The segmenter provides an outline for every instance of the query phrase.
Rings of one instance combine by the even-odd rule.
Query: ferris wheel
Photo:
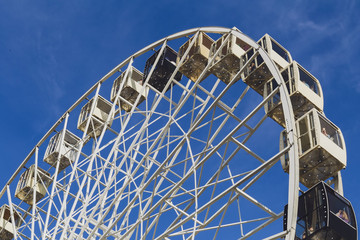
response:
[[[342,196],[342,183],[339,171],[346,166],[346,148],[340,129],[323,115],[323,95],[319,81],[294,60],[287,50],[266,33],[257,43],[236,28],[204,27],[184,31],[171,35],[151,44],[127,58],[102,78],[71,106],[44,136],[20,165],[0,194],[4,204],[0,210],[0,238],[5,239],[253,239],[301,239],[302,233],[307,237],[316,234],[299,225],[298,209],[304,201],[299,194],[320,189],[319,182],[326,193],[348,203]],[[348,216],[354,218],[348,225],[356,230],[355,217],[349,202]],[[319,227],[316,232],[326,231]]]

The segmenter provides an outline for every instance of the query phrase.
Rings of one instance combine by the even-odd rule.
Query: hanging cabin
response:
[[[142,93],[143,83],[143,74],[139,70],[132,66],[131,66],[129,70],[124,72],[114,81],[111,92],[111,101],[114,102],[121,86],[123,83],[122,89],[120,93],[119,103],[117,103],[121,108],[127,112],[131,111],[132,107],[135,103],[138,96],[141,95],[139,100],[136,106],[140,104],[147,98],[148,92],[148,87]]]
[[[230,34],[230,37],[228,34],[224,35],[211,45],[210,58],[215,55],[220,48],[223,43],[224,46],[215,58],[214,64],[210,67],[210,72],[225,83],[228,84],[232,79],[238,73],[240,69],[240,63],[242,55],[244,55],[249,48],[250,50],[250,46],[238,38],[234,35]],[[224,43],[224,40],[228,37],[227,41]]]
[[[96,102],[93,98],[87,103],[82,107],[78,120],[77,128],[84,132],[87,124],[87,121],[90,120],[89,126],[87,130],[87,135],[94,138],[98,137],[101,133],[103,129],[104,125],[108,118],[112,107],[112,105],[109,101],[102,97],[103,96],[98,95]],[[95,102],[94,109],[92,116],[90,116],[92,105]],[[112,123],[112,119],[110,116],[110,121],[108,124],[109,128]]]
[[[80,138],[68,130],[62,130],[62,131],[54,135],[50,140],[45,153],[44,158],[44,162],[45,162],[56,168],[57,163],[58,159],[60,161],[59,166],[59,173],[66,168],[76,160],[77,155],[78,151],[77,146],[80,140]],[[61,142],[62,136],[65,133],[63,142]]]
[[[295,122],[298,135],[297,137],[299,152],[300,182],[304,185],[309,188],[319,182],[335,176],[337,172],[346,167],[346,149],[344,139],[341,130],[323,115],[314,108],[307,113]],[[280,150],[284,149],[287,145],[287,139],[286,132],[285,130],[280,133]],[[288,155],[286,154],[281,157],[281,163],[285,172],[288,172]]]
[[[297,222],[295,240],[357,240],[357,225],[353,207],[350,202],[325,183],[320,181],[319,183],[299,196]],[[287,210],[288,206],[286,204],[284,211],[283,225],[285,230],[287,230]]]
[[[269,81],[272,75],[261,56],[257,55],[247,66],[246,64],[255,53],[257,49],[251,48],[241,57],[240,67],[245,67],[244,71],[242,74],[242,80],[257,92],[263,96],[264,84]],[[267,34],[266,34],[257,42],[269,55],[272,60],[273,60],[280,71],[287,67],[292,61],[290,53],[283,47]]]
[[[194,43],[190,49],[179,69],[181,73],[194,82],[196,81],[204,70],[208,63],[210,52],[211,47],[214,42],[214,40],[206,34],[202,32],[200,32]],[[179,52],[177,59],[177,64],[179,64],[181,59],[184,56],[195,36],[193,36],[186,42],[180,47]],[[209,74],[208,71],[200,81],[206,78]]]
[[[0,207],[0,239],[5,240],[10,240],[14,238],[14,234],[16,230],[13,227],[13,223],[12,221],[10,208],[8,205],[4,204],[4,205]],[[14,222],[15,227],[19,226],[21,219],[20,215],[14,210],[14,217],[15,224]]]
[[[47,188],[51,182],[50,175],[49,173],[37,166],[37,171],[35,171],[35,165],[32,165],[25,171],[21,174],[14,196],[30,205],[33,205],[33,197],[35,191],[35,201],[37,202],[41,200],[46,194]],[[36,182],[35,180],[35,172],[37,172]]]
[[[150,73],[153,67],[154,69],[149,79],[148,84],[150,85],[160,92],[162,92],[169,81],[176,68],[177,52],[168,46],[166,46],[159,59],[159,60],[155,66],[154,65],[159,53],[161,49],[155,52],[146,62],[144,72],[144,80],[145,82]],[[179,81],[181,80],[182,76],[181,72],[177,72],[174,77],[174,80]],[[173,83],[171,83],[169,87],[165,90],[167,91],[172,87]]]
[[[313,108],[317,109],[318,111],[322,112],[324,103],[322,89],[319,81],[294,60],[293,62],[284,69],[281,74],[288,90],[294,113],[295,119],[298,119]],[[276,121],[276,122],[285,128],[285,123],[284,116],[280,99],[280,94],[278,91],[265,105],[265,111],[269,117]],[[264,86],[264,98],[271,94],[273,90],[279,86],[273,77]]]

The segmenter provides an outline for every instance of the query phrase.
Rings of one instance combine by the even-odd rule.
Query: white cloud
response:
[[[357,63],[357,56],[359,52],[360,28],[358,24],[354,24],[359,17],[355,7],[356,1],[352,0],[335,3],[329,10],[329,7],[320,3],[315,4],[312,2],[296,1],[293,5],[291,9],[284,9],[279,11],[277,26],[284,34],[289,36],[288,43],[289,49],[292,54],[294,59],[299,61],[306,68],[321,80],[321,78],[326,79],[322,84],[329,85],[340,78],[334,78],[335,71],[340,72],[346,71],[348,75],[352,75],[356,73]],[[345,83],[353,86],[358,84],[358,79],[353,78]],[[322,8],[325,8],[321,13]]]

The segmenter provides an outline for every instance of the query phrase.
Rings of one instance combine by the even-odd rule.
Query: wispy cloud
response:
[[[355,5],[358,4],[355,0],[349,0],[336,3],[331,7],[324,5],[301,1],[296,1],[290,10],[281,11],[276,23],[279,29],[289,36],[297,36],[297,38],[290,37],[288,40],[294,60],[297,60],[316,76],[321,79],[327,79],[321,83],[326,87],[340,79],[332,77],[336,72],[340,75],[353,75],[357,70],[357,56],[359,53],[359,36],[360,28],[357,22],[360,21]],[[350,79],[345,82],[350,88],[356,86],[357,92],[360,92],[360,85],[358,79]]]

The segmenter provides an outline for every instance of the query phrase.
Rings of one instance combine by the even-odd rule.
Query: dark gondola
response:
[[[303,239],[308,240],[357,240],[357,226],[353,208],[350,202],[325,183],[320,181],[319,183],[304,193],[299,198],[298,215],[295,240]],[[284,230],[287,230],[287,204],[284,211]]]
[[[152,86],[159,91],[162,92],[168,82],[176,67],[177,56],[177,52],[168,46],[166,46],[157,64],[154,68],[154,70],[149,79],[148,84]],[[144,80],[145,82],[155,62],[160,50],[157,50],[146,62],[144,73]],[[183,75],[179,72],[177,72],[174,77],[175,81],[180,81]],[[169,90],[172,85],[172,83],[169,88],[165,90]]]

